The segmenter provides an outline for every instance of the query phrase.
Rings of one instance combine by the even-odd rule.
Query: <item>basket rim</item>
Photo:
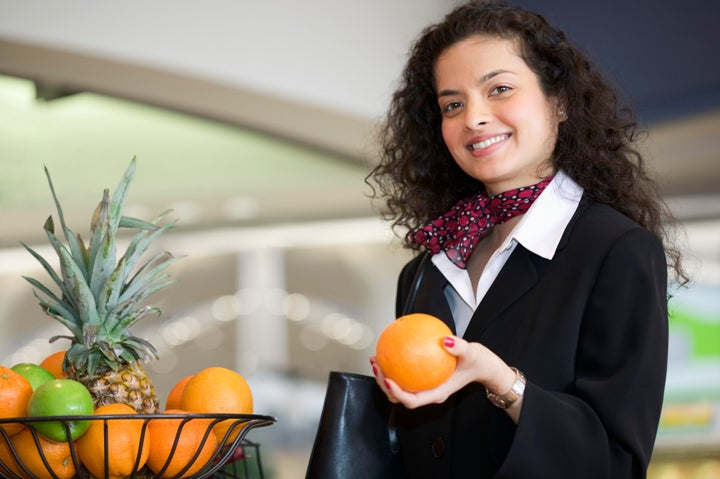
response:
[[[161,413],[97,414],[75,415],[45,416],[32,416],[5,418],[0,418],[0,424],[20,422],[68,421],[101,420],[130,419],[145,419],[149,420],[154,419],[216,419],[253,420],[268,421],[272,423],[278,422],[276,416],[253,414],[229,413],[197,413],[193,412],[181,413],[165,413]]]

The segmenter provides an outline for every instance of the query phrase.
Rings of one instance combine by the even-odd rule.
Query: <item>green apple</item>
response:
[[[55,379],[52,373],[38,364],[26,362],[15,364],[11,369],[26,378],[31,384],[33,391],[34,391],[42,384],[47,381]]]
[[[31,423],[32,427],[40,434],[46,438],[58,442],[68,441],[68,429],[72,438],[76,439],[86,432],[90,425],[90,420],[73,420],[67,416],[83,416],[92,415],[94,410],[93,400],[89,392],[83,384],[71,379],[53,379],[42,384],[32,394],[28,403],[28,415],[31,417],[66,416],[62,419],[36,422]]]

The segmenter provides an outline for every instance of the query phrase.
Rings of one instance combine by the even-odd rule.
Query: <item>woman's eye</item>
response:
[[[490,96],[494,96],[499,95],[507,91],[511,90],[511,88],[503,85],[504,86],[500,86],[493,88],[490,92]]]
[[[462,106],[462,102],[450,102],[443,107],[443,112],[450,112]]]

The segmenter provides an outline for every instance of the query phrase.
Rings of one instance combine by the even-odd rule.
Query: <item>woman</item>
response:
[[[619,107],[615,94],[582,53],[540,15],[499,3],[472,2],[454,9],[442,22],[425,30],[413,47],[399,88],[394,95],[382,137],[382,160],[370,175],[395,227],[406,228],[405,246],[425,252],[408,263],[399,276],[397,315],[411,311],[433,314],[447,323],[455,334],[445,339],[445,349],[458,357],[458,367],[447,383],[413,395],[385,377],[373,357],[371,363],[378,383],[393,404],[401,453],[408,478],[492,477],[505,478],[645,478],[656,434],[663,397],[667,355],[667,265],[684,282],[679,254],[670,242],[669,214],[632,143],[637,137],[635,120]],[[419,277],[420,281],[408,310],[404,309]]]

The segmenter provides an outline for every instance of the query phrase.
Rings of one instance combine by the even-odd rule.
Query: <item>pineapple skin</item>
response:
[[[159,401],[153,383],[138,363],[130,363],[116,371],[107,367],[98,368],[95,375],[78,374],[72,378],[84,384],[93,398],[95,408],[112,403],[125,403],[141,414],[156,414],[159,410]]]

